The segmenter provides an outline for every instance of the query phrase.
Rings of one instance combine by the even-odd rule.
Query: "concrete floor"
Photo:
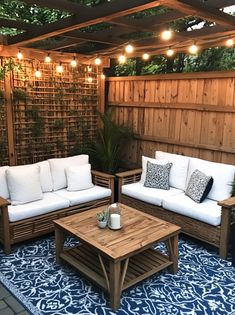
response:
[[[0,285],[0,315],[30,315],[30,313],[19,303],[17,299],[15,299],[7,289],[1,284]]]

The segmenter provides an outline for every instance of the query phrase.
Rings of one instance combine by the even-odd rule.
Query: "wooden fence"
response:
[[[209,73],[197,73],[171,74],[151,76],[108,78],[107,83],[107,106],[114,108],[115,119],[119,124],[126,123],[133,127],[136,136],[134,141],[126,149],[126,159],[128,167],[139,166],[141,162],[141,155],[154,156],[155,150],[160,150],[192,156],[214,161],[235,164],[235,72],[211,72]]]

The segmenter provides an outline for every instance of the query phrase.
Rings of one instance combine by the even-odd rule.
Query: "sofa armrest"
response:
[[[134,183],[140,181],[142,170],[143,169],[136,169],[127,171],[124,172],[116,173],[116,175],[118,178],[118,197],[119,203],[121,200],[121,193],[122,189],[121,187],[126,184],[129,184]]]
[[[2,239],[4,246],[5,253],[8,254],[10,253],[10,246],[11,248],[10,239],[10,226],[8,210],[8,205],[11,203],[7,201],[9,200],[3,199],[5,198],[0,197],[0,229],[1,233],[0,234],[0,238]]]
[[[8,206],[10,203],[10,202],[2,197],[0,197],[0,208]]]
[[[114,180],[115,176],[113,175],[98,171],[93,170],[91,171],[92,175],[93,183],[98,186],[99,186],[111,189],[112,193],[111,198],[111,202],[115,201],[114,200]]]
[[[219,205],[223,208],[231,209],[231,208],[235,207],[235,197],[231,197],[229,198],[218,202],[218,206]]]

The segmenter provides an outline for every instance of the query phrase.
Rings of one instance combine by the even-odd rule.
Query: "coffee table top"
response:
[[[133,253],[133,255],[151,246],[151,245],[164,239],[179,233],[180,227],[177,226],[135,209],[122,204],[120,204],[122,213],[122,221],[123,227],[119,230],[110,230],[107,226],[104,230],[97,226],[96,213],[101,211],[108,206],[99,207],[59,219],[54,221],[56,227],[59,228],[73,236],[80,241],[87,244],[113,259],[123,259]]]

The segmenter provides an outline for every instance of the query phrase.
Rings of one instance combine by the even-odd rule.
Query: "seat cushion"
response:
[[[184,190],[186,186],[188,167],[190,158],[185,156],[160,151],[156,151],[155,154],[155,158],[158,160],[168,160],[168,162],[173,164],[171,168],[169,179],[169,182],[170,186],[179,189]]]
[[[65,171],[65,169],[71,166],[77,166],[89,163],[89,159],[88,155],[76,155],[78,156],[74,156],[65,158],[60,158],[50,159],[48,160],[50,165],[51,172],[53,183],[53,189],[54,191],[67,187],[67,181]]]
[[[10,196],[7,183],[6,174],[6,170],[10,167],[8,166],[4,166],[0,167],[0,196],[6,199],[9,199],[10,197]]]
[[[165,197],[163,200],[163,208],[189,217],[209,224],[215,226],[220,225],[221,221],[221,208],[216,201],[210,199],[206,199],[201,203],[197,203],[183,193],[176,195],[169,197],[171,198]]]
[[[70,206],[72,206],[83,203],[93,201],[97,199],[100,199],[111,196],[111,189],[106,188],[98,186],[94,186],[94,187],[84,190],[78,191],[67,191],[67,189],[63,189],[55,191],[55,195],[56,194],[61,197],[64,198],[70,202]]]
[[[197,169],[204,173],[208,176],[213,176],[213,184],[211,189],[207,197],[207,198],[212,199],[218,201],[226,199],[231,197],[232,186],[231,185],[234,179],[235,173],[235,166],[227,164],[212,162],[196,158],[190,158],[187,181],[188,183],[193,172]]]
[[[172,187],[168,190],[144,187],[142,183],[138,182],[139,183],[135,183],[124,185],[122,187],[122,192],[123,194],[143,201],[154,205],[161,206],[163,198],[167,196],[168,197],[172,196],[176,194],[180,194],[184,193],[180,190]]]
[[[43,193],[43,199],[25,204],[23,205],[18,205],[14,206],[10,205],[8,207],[9,215],[9,219],[12,223],[13,222],[44,214],[57,210],[69,207],[69,201],[66,199],[60,197],[54,193],[53,192]]]

